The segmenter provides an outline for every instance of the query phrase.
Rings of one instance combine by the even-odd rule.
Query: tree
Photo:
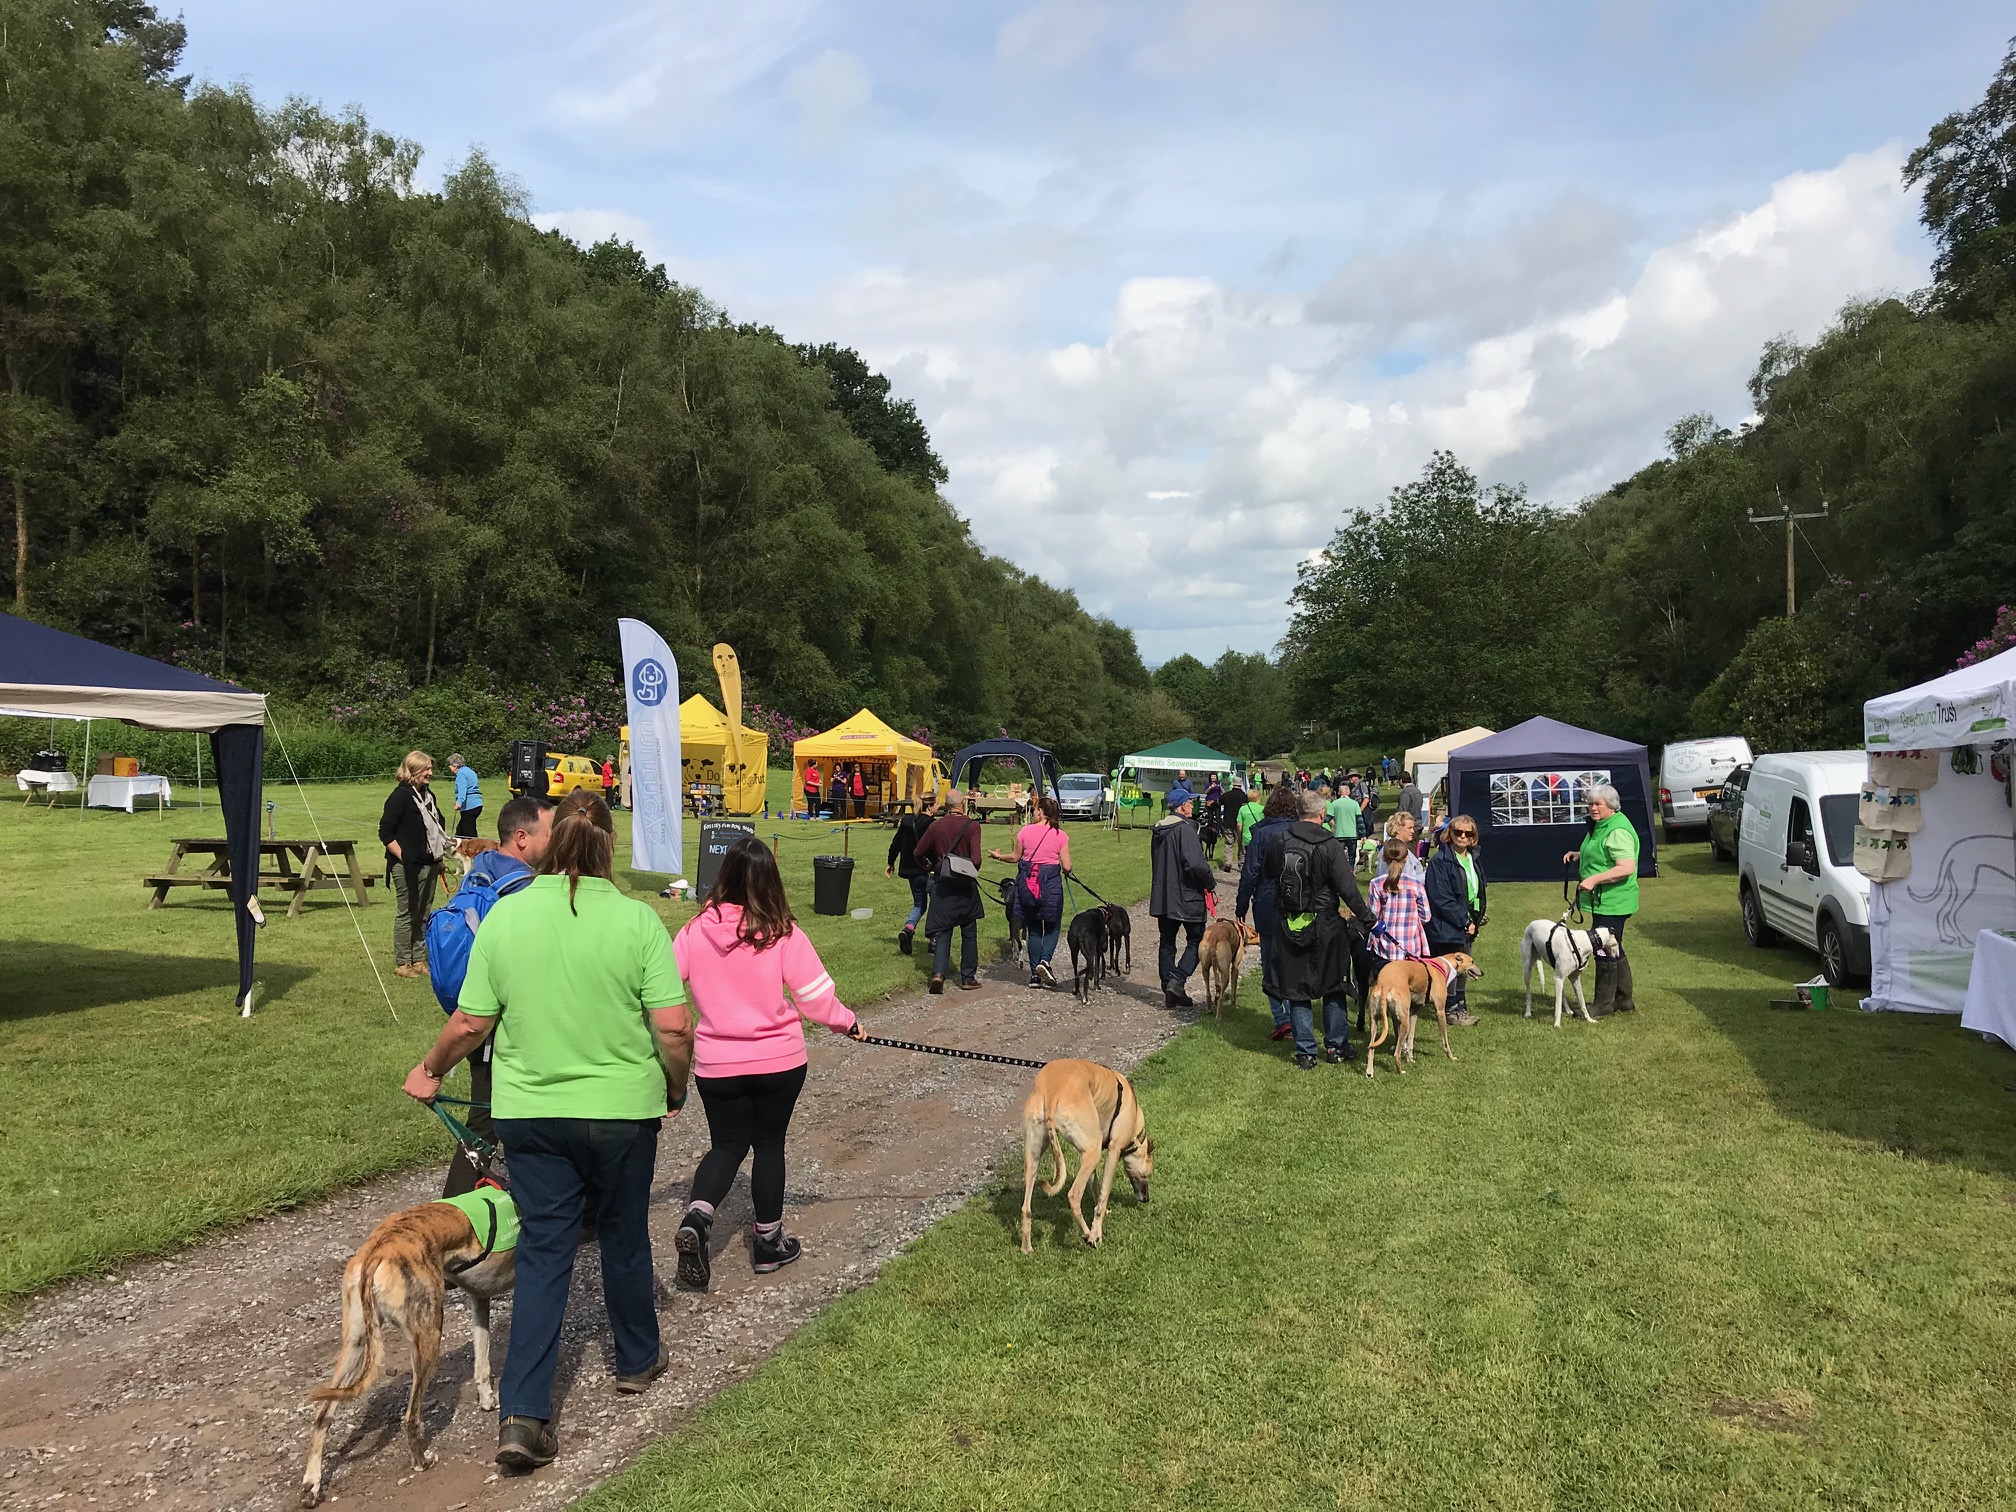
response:
[[[1971,109],[1946,116],[1906,161],[1905,183],[1923,190],[1921,218],[1939,248],[1934,261],[1935,289],[1949,310],[1967,318],[1981,318],[2003,303],[2016,288],[2016,42],[2012,42],[1983,98]]]
[[[928,488],[947,481],[948,474],[910,400],[893,400],[889,379],[871,370],[853,349],[830,343],[798,347],[802,359],[825,372],[832,386],[833,401],[850,429],[869,445],[884,468]]]

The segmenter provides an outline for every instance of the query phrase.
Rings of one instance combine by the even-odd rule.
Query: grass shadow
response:
[[[1908,1014],[1818,1013],[1771,1010],[1758,989],[1693,989],[1679,993],[1745,1057],[1778,1113],[1802,1123],[1907,1158],[1951,1164],[2016,1179],[2016,1150],[2006,1138],[2007,1121],[2016,1108],[2016,1060],[1960,1028],[1957,1019]]]
[[[239,978],[236,958],[169,955],[78,946],[48,940],[0,939],[0,958],[6,959],[10,988],[0,1006],[0,1022],[22,1021],[48,1015],[205,992],[235,993]],[[262,1003],[278,1002],[296,984],[313,975],[315,969],[297,964],[261,963],[256,974]]]

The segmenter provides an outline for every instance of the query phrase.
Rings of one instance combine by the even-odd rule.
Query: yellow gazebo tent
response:
[[[730,770],[725,715],[698,693],[682,702],[679,708],[683,787],[690,789],[696,783],[720,785],[724,804],[729,814],[744,815],[758,812],[764,803],[767,774],[768,737],[764,733],[744,727],[741,731],[741,766]]]
[[[935,759],[931,747],[898,733],[866,708],[831,729],[797,742],[793,747],[794,783],[802,784],[803,770],[809,759],[819,764],[822,782],[830,785],[834,763],[862,763],[868,786],[867,813],[877,815],[888,802],[899,800],[915,801],[933,789]]]
[[[1426,795],[1431,795],[1447,776],[1450,753],[1458,748],[1498,733],[1483,727],[1472,727],[1409,749],[1405,752],[1402,762],[1404,768],[1414,773],[1416,786]]]

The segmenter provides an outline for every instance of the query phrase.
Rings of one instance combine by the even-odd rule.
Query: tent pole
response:
[[[80,824],[88,804],[88,790],[90,775],[91,721],[86,719],[86,739],[83,768],[80,774],[83,785],[80,795]]]
[[[196,788],[198,801],[197,805],[199,814],[203,809],[202,791],[201,758],[203,742],[206,736],[201,732],[196,732],[194,737],[196,744]]]

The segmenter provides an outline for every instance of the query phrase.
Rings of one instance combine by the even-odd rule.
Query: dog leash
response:
[[[439,1095],[427,1104],[465,1154],[471,1157],[471,1164],[480,1171],[487,1170],[488,1163],[495,1158],[497,1150],[495,1143],[484,1139],[439,1105],[444,1102],[464,1107],[480,1106],[461,1099]]]
[[[865,1035],[857,1043],[973,1060],[993,1064],[1039,1069],[1049,1062],[883,1038]]]
[[[1579,882],[1574,863],[1570,862],[1564,868],[1563,892],[1566,905],[1561,922],[1579,928],[1587,922],[1581,904]]]

